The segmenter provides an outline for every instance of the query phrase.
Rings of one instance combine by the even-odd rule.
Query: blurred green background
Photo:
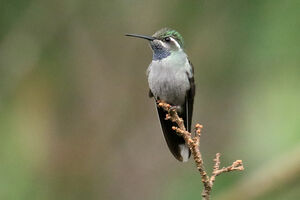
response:
[[[222,152],[222,167],[237,159],[242,159],[246,168],[245,172],[235,172],[217,177],[212,194],[213,199],[300,199],[300,38],[300,0],[285,1],[273,0],[254,1],[178,0],[154,0],[150,1],[128,0],[95,1],[71,0],[48,1],[44,0],[2,0],[0,4],[0,181],[0,199],[60,200],[99,199],[145,200],[160,199],[200,199],[202,188],[200,177],[192,161],[182,164],[173,158],[164,141],[152,99],[148,99],[148,86],[145,71],[153,56],[147,42],[124,37],[125,32],[151,35],[159,29],[166,26],[178,30],[185,38],[185,49],[195,67],[196,93],[194,121],[204,125],[201,147],[207,171],[211,172],[215,153]]]

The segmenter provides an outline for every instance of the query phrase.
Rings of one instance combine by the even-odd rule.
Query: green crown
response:
[[[182,48],[184,44],[183,38],[177,31],[169,28],[163,28],[161,29],[154,34],[153,37],[160,39],[162,39],[166,37],[171,37],[175,39],[180,45]]]

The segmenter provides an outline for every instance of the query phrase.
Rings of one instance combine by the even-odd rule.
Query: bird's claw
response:
[[[175,106],[171,106],[170,109],[172,111],[177,111],[177,108],[179,107]]]

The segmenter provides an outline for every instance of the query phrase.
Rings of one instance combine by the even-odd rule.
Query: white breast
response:
[[[189,77],[192,76],[191,71],[191,67],[189,63],[185,53],[182,51],[180,55],[171,55],[168,57],[159,61],[152,61],[148,69],[148,77],[149,87],[151,91],[155,97],[165,101],[173,105],[182,105],[185,99],[186,93],[190,88]]]

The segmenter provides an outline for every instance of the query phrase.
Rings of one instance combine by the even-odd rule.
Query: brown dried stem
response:
[[[204,165],[202,157],[199,146],[200,146],[201,129],[204,127],[200,124],[196,124],[195,129],[195,136],[192,136],[192,134],[186,130],[183,119],[179,117],[177,112],[175,108],[168,104],[162,101],[158,101],[158,106],[162,108],[169,113],[166,116],[166,120],[170,120],[176,123],[178,127],[172,127],[177,133],[183,137],[190,150],[192,154],[198,170],[201,176],[201,179],[204,186],[202,193],[203,200],[209,200],[211,191],[215,180],[217,176],[225,172],[229,172],[237,170],[240,171],[244,170],[243,164],[241,160],[236,160],[231,166],[220,168],[220,158],[221,154],[217,153],[214,160],[215,164],[214,163],[213,172],[210,178],[204,168]]]

